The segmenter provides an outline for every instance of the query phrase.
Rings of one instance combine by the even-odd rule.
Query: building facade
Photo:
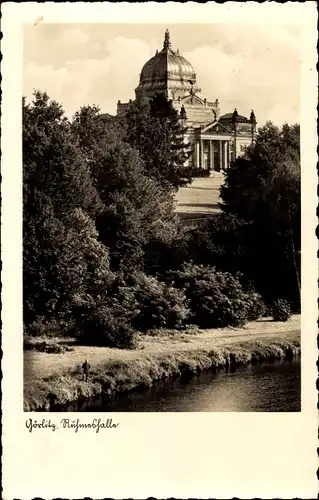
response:
[[[236,158],[244,152],[246,147],[253,142],[257,124],[253,110],[248,118],[238,114],[236,109],[231,113],[221,115],[219,101],[209,101],[201,96],[201,90],[197,84],[196,74],[193,67],[179,52],[172,49],[169,31],[166,29],[162,51],[158,51],[143,67],[140,75],[139,84],[135,91],[135,102],[143,104],[147,104],[156,94],[164,94],[167,99],[171,100],[174,108],[178,111],[182,126],[187,129],[183,140],[191,146],[191,154],[185,165],[195,170],[214,171],[224,171],[228,168],[230,161]],[[128,103],[117,102],[117,116],[123,115],[132,101]]]

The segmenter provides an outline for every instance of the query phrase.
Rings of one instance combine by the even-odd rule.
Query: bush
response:
[[[287,301],[283,299],[278,299],[273,302],[273,303],[271,307],[271,311],[273,320],[275,321],[286,322],[291,316],[291,307],[288,301]]]
[[[23,346],[24,350],[35,350],[41,352],[59,354],[74,350],[73,348],[59,343],[58,339],[48,338],[43,338],[26,336],[24,339]]]
[[[86,345],[103,346],[107,347],[126,348],[130,349],[135,347],[135,332],[128,320],[125,317],[125,312],[118,304],[112,309],[110,301],[104,303],[96,304],[92,307],[82,311],[81,315],[78,319],[78,340],[82,343]]]
[[[50,320],[50,321],[43,317],[37,317],[35,321],[28,325],[25,325],[24,331],[27,336],[34,337],[57,337],[64,336],[70,325],[60,321],[54,320]]]
[[[191,313],[187,307],[188,303],[184,291],[175,288],[169,284],[164,283],[153,277],[147,276],[143,273],[139,273],[132,277],[130,282],[130,286],[126,288],[122,288],[122,293],[133,294],[134,300],[135,315],[132,320],[133,327],[141,331],[146,331],[150,329],[161,328],[180,328]]]
[[[245,290],[239,280],[239,276],[235,276],[227,272],[220,272],[209,266],[187,264],[183,266],[182,270],[172,273],[175,276],[177,285],[186,291],[186,295],[190,302],[190,306],[192,313],[192,319],[200,328],[214,328],[232,326],[241,326],[249,319],[258,312],[257,303],[257,295]]]
[[[254,321],[266,315],[267,308],[263,298],[261,295],[251,290],[250,292],[249,290],[248,304],[248,308],[247,317],[249,321]]]

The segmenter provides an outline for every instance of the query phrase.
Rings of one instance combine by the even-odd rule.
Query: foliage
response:
[[[62,107],[54,101],[50,100],[47,94],[35,91],[33,103],[27,104],[23,100],[23,178],[24,212],[28,215],[34,212],[34,196],[41,192],[51,202],[54,213],[60,219],[66,219],[67,213],[79,207],[93,218],[102,210],[102,205],[98,194],[93,184],[88,165],[71,130],[70,123],[64,115]]]
[[[246,241],[248,223],[240,219],[235,215],[223,213],[207,217],[203,224],[191,232],[184,257],[197,263],[212,265],[221,270],[226,270],[232,272],[237,272],[242,268],[243,262],[246,257],[247,248]]]
[[[98,192],[104,206],[103,210],[97,216],[96,221],[100,239],[109,249],[112,269],[128,273],[137,268],[143,268],[143,256],[150,242],[168,243],[175,235],[177,223],[172,197],[155,178],[148,175],[144,163],[137,150],[123,141],[126,131],[121,119],[105,120],[96,106],[91,107],[87,106],[77,112],[72,123],[72,129],[78,138],[80,146],[89,164],[94,185]]]
[[[129,273],[143,266],[144,250],[152,240],[164,244],[175,237],[176,223],[172,196],[155,180],[146,175],[144,164],[137,151],[122,141],[121,130],[118,125],[104,120],[97,107],[84,107],[76,114],[71,124],[65,117],[62,107],[43,93],[35,91],[33,103],[27,104],[23,100],[23,157],[24,179],[24,315],[26,326],[38,321],[39,316],[45,318],[46,323],[55,321],[65,330],[73,326],[75,315],[81,310],[86,310],[88,322],[90,313],[99,330],[106,324],[119,324],[120,330],[123,322],[114,305],[105,301],[106,290],[114,278],[111,268],[121,273]],[[104,313],[97,313],[97,304],[101,304]],[[112,337],[111,342],[114,346],[118,342]],[[110,326],[111,331],[115,334],[116,327]]]
[[[162,241],[164,240],[154,239],[150,240],[145,247],[144,264],[144,272],[147,274],[165,277],[170,271],[179,269],[183,262],[189,260],[189,241],[190,235],[181,224],[176,227],[175,233],[170,240]]]
[[[248,224],[243,240],[245,259],[240,270],[254,281],[268,301],[273,300],[274,290],[284,298],[293,302],[295,310],[300,307],[300,266],[301,232],[300,169],[300,132],[299,125],[290,126],[286,124],[280,129],[270,122],[259,130],[254,144],[248,148],[244,156],[237,159],[226,173],[225,183],[221,188],[222,208],[224,213],[235,216]]]
[[[51,337],[57,338],[63,336],[70,327],[70,324],[63,325],[63,322],[54,319],[49,322],[45,316],[37,316],[34,321],[27,324],[24,329],[24,336],[30,339],[32,338],[36,339],[36,338],[40,337],[53,338]]]
[[[179,117],[171,102],[160,96],[155,97],[146,108],[133,103],[125,119],[110,119],[102,114],[97,106],[83,106],[69,122],[60,104],[50,100],[46,93],[35,92],[33,102],[29,105],[23,99],[23,266],[24,318],[28,334],[44,337],[49,332],[76,330],[82,343],[122,348],[134,348],[136,331],[182,327],[189,318],[200,327],[207,328],[241,325],[264,314],[265,306],[260,293],[269,301],[273,300],[273,289],[281,297],[272,308],[274,317],[284,318],[288,310],[285,299],[296,298],[296,286],[299,282],[300,222],[300,176],[298,127],[285,126],[280,130],[271,124],[261,129],[254,144],[228,171],[225,185],[221,188],[223,214],[208,218],[204,226],[187,235],[181,230],[174,212],[173,192],[190,179],[183,165],[189,151],[183,140],[184,132]],[[47,350],[45,343],[38,348]]]
[[[93,222],[83,213],[81,209],[77,209],[70,213],[67,222],[64,224],[54,216],[52,208],[48,201],[36,219],[28,220],[28,229],[24,244],[24,287],[25,319],[27,323],[34,321],[37,316],[45,316],[47,320],[72,321],[73,310],[79,302],[83,303],[93,297],[98,297],[112,278],[109,266],[109,258],[107,249],[97,239],[97,234]]]
[[[158,180],[166,189],[173,190],[188,183],[191,179],[188,170],[183,166],[190,153],[189,145],[184,143],[183,137],[187,130],[182,127],[177,112],[174,108],[171,101],[169,101],[162,95],[158,95],[152,99],[149,106],[132,104],[126,116],[127,130],[127,141],[139,151],[141,157],[144,161],[148,175]]]
[[[52,338],[36,337],[24,336],[23,349],[26,350],[33,350],[50,354],[54,353],[55,354],[62,354],[66,352],[73,351],[73,348],[58,342],[57,339]]]
[[[99,287],[103,288],[110,274],[108,250],[98,242],[94,219],[100,212],[103,206],[97,191],[94,187],[88,166],[72,133],[69,121],[65,118],[62,107],[54,101],[50,101],[46,93],[35,92],[33,101],[30,105],[23,101],[23,240],[23,265],[24,319],[27,325],[37,320],[38,317],[45,317],[47,321],[59,321],[65,325],[72,320],[72,309],[77,297],[100,293]]]
[[[258,293],[257,293],[252,289],[251,289],[248,294],[248,304],[247,319],[250,321],[254,321],[260,318],[265,316],[267,311],[267,307],[262,296]]]
[[[183,290],[179,290],[170,285],[160,281],[154,277],[147,276],[142,273],[133,275],[129,281],[130,288],[122,288],[121,293],[133,293],[136,313],[132,322],[134,327],[139,330],[144,332],[150,329],[159,328],[177,328],[181,327],[189,315],[186,297]]]
[[[130,323],[127,319],[124,308],[119,303],[115,304],[114,301],[108,299],[98,302],[92,302],[91,305],[87,305],[77,311],[76,320],[78,331],[77,337],[80,342],[86,345],[103,346],[129,349],[135,347],[135,332]]]
[[[151,241],[168,242],[175,236],[177,224],[172,195],[163,189],[159,183],[145,174],[144,165],[139,157],[138,152],[125,143],[121,143],[108,148],[100,162],[99,171],[95,173],[95,182],[105,207],[103,212],[98,216],[97,225],[101,240],[110,250],[112,269],[129,272],[134,269],[142,267],[145,246]]]
[[[276,225],[286,226],[290,224],[293,215],[298,212],[300,201],[300,130],[298,125],[289,126],[285,125],[280,129],[269,122],[265,126],[260,128],[254,144],[247,148],[245,155],[237,159],[226,173],[225,183],[221,188],[222,205],[225,212],[234,214],[247,221],[266,218],[275,220]]]
[[[250,292],[246,291],[240,282],[239,276],[234,276],[227,272],[221,272],[209,266],[197,265],[190,263],[183,266],[182,270],[171,273],[175,279],[175,284],[180,288],[185,289],[187,298],[190,300],[190,306],[192,313],[192,319],[199,327],[206,328],[214,328],[230,326],[239,326],[244,324],[246,320],[250,319],[254,303],[255,298]]]
[[[98,155],[98,150],[103,152],[107,144],[113,144],[122,140],[124,136],[123,126],[121,126],[121,122],[114,117],[111,119],[104,116],[98,106],[95,105],[91,106],[82,106],[75,114],[72,120],[71,126],[72,132],[78,139],[79,145],[81,149],[86,155],[89,161],[96,162]]]
[[[288,301],[278,298],[280,299],[277,299],[273,302],[271,307],[272,317],[274,321],[287,322],[291,315],[291,307]]]

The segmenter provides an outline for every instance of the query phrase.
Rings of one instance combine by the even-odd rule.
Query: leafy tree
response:
[[[69,213],[68,218],[64,223],[54,215],[54,210],[51,201],[43,193],[39,193],[34,198],[37,203],[34,212],[26,219],[24,243],[24,310],[26,324],[34,321],[39,317],[44,317],[49,321],[54,319],[64,322],[69,325],[76,309],[97,298],[104,295],[107,286],[113,277],[109,267],[109,255],[105,246],[98,242],[94,222],[79,208]]]
[[[157,179],[147,174],[144,162],[137,149],[122,141],[126,132],[121,119],[104,119],[97,106],[85,106],[76,113],[72,123],[72,130],[79,142],[80,147],[88,161],[94,185],[103,203],[104,208],[97,218],[97,225],[101,241],[110,248],[111,263],[112,269],[127,272],[134,269],[143,267],[143,257],[149,250],[149,245],[151,241],[165,244],[174,237],[177,223],[172,196]]]
[[[57,102],[51,101],[46,93],[35,92],[33,101],[30,105],[23,100],[23,256],[24,311],[26,324],[40,316],[50,319],[69,320],[76,296],[96,295],[98,287],[104,287],[97,277],[101,276],[102,282],[109,273],[108,250],[98,242],[94,220],[103,207],[98,193],[93,184],[89,168],[75,140],[62,108]]]
[[[300,172],[300,132],[299,125],[288,126],[287,124],[280,129],[269,122],[260,129],[254,144],[248,148],[244,156],[237,159],[226,173],[225,184],[221,187],[222,209],[227,214],[233,215],[249,223],[249,230],[245,237],[245,244],[250,253],[250,264],[245,271],[253,275],[269,299],[274,299],[274,293],[279,297],[293,300],[295,308],[300,302],[300,265],[301,231]]]
[[[91,106],[83,106],[74,115],[71,125],[71,129],[75,136],[79,146],[89,162],[91,171],[94,172],[95,166],[100,162],[100,157],[103,153],[108,145],[117,143],[123,140],[125,133],[122,121],[116,117],[111,117],[103,115],[99,107],[95,105]]]
[[[146,245],[151,241],[169,242],[175,236],[177,223],[172,196],[155,180],[146,175],[144,165],[139,156],[138,152],[125,143],[119,143],[109,147],[105,152],[95,172],[95,184],[105,207],[103,213],[98,217],[97,224],[101,240],[110,248],[112,269],[116,270],[129,271],[143,266],[143,256]]]
[[[190,233],[185,254],[185,260],[192,260],[197,263],[207,265],[214,265],[217,269],[235,272],[241,270],[247,257],[247,247],[246,243],[247,231],[250,223],[237,218],[236,215],[221,213],[208,217],[203,224]]]
[[[24,203],[25,214],[28,214],[28,204],[32,202],[32,196],[35,191],[40,191],[50,198],[55,212],[59,217],[64,218],[69,211],[76,208],[81,208],[94,218],[103,207],[97,191],[93,184],[88,164],[82,154],[78,144],[74,139],[69,122],[65,116],[62,107],[56,101],[51,101],[46,93],[35,91],[33,103],[27,104],[23,100],[23,169]]]
[[[184,185],[190,182],[189,172],[184,166],[185,161],[189,157],[190,153],[189,145],[184,143],[184,137],[186,130],[182,125],[177,111],[173,107],[172,102],[167,100],[163,95],[159,94],[152,99],[149,106],[132,104],[126,116],[127,130],[127,141],[139,150],[141,156],[145,163],[148,175],[158,179],[166,188],[175,190]]]

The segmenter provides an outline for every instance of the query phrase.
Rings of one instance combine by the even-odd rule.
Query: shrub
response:
[[[133,326],[140,331],[146,331],[150,329],[161,328],[178,328],[182,326],[184,322],[188,317],[190,313],[184,291],[176,288],[153,277],[147,276],[142,273],[140,273],[131,278],[130,287],[122,290],[127,294],[133,294],[135,303],[135,315],[132,321]]]
[[[251,290],[250,292],[249,290],[248,304],[248,308],[247,317],[249,321],[254,321],[266,315],[267,308],[263,298],[261,295]]]
[[[37,317],[35,321],[30,324],[25,326],[24,331],[27,336],[34,337],[44,337],[42,336],[51,337],[55,337],[64,336],[65,332],[69,325],[56,320],[47,320],[43,317]]]
[[[43,338],[26,336],[24,339],[23,346],[24,350],[35,350],[41,352],[59,354],[74,350],[73,348],[59,343],[58,340],[50,338]]]
[[[78,340],[85,345],[89,345],[110,347],[123,348],[131,348],[135,347],[135,332],[131,325],[125,316],[125,312],[118,303],[112,308],[109,300],[104,302],[95,304],[90,308],[83,310],[77,321],[79,331],[78,336]]]
[[[214,328],[230,326],[242,326],[252,315],[256,298],[249,292],[245,291],[239,280],[239,275],[235,276],[227,272],[220,272],[209,266],[187,264],[183,266],[182,270],[172,273],[175,277],[177,286],[185,289],[187,298],[190,300],[190,306],[192,313],[192,319],[199,327],[206,328]],[[254,311],[256,315],[258,311]]]
[[[272,305],[271,308],[272,317],[274,321],[286,322],[291,316],[291,307],[288,301],[278,298],[280,299],[275,300]]]

